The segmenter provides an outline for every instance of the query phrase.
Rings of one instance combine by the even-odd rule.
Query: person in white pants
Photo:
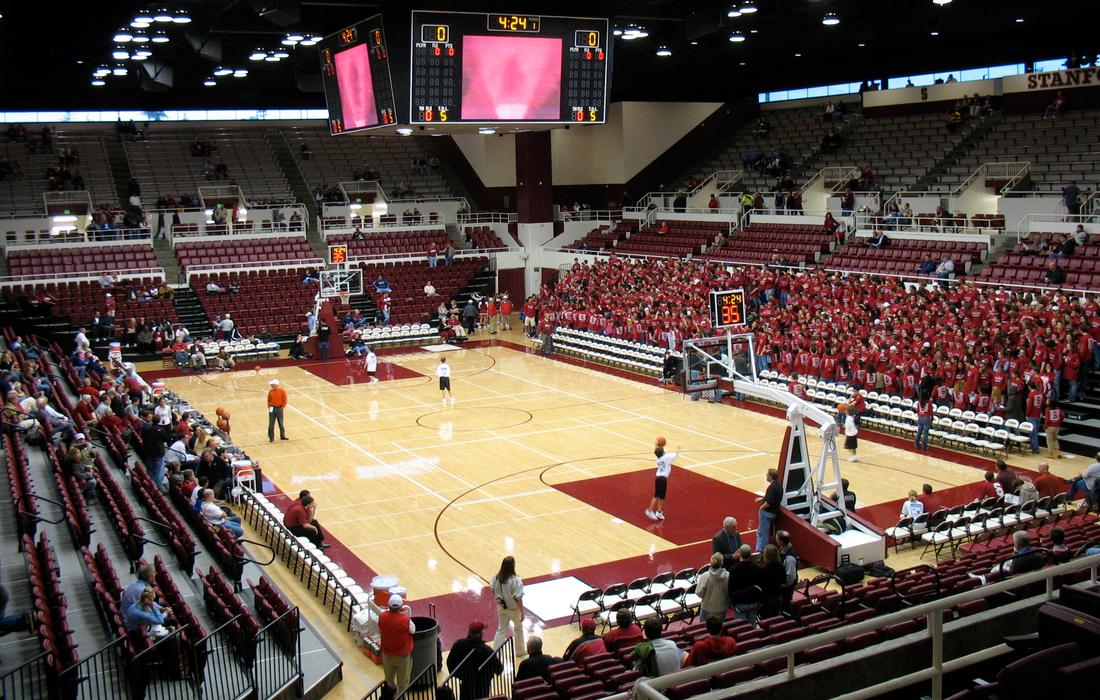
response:
[[[523,625],[524,611],[522,600],[523,596],[523,582],[516,574],[514,557],[508,556],[502,560],[499,572],[490,581],[490,589],[496,601],[499,625],[493,644],[494,649],[499,648],[507,639],[510,623],[513,628],[514,646],[517,659],[527,656]]]

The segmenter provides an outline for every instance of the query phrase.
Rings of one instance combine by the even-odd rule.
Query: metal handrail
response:
[[[238,272],[243,269],[258,270],[282,270],[299,269],[305,267],[324,267],[324,261],[321,257],[289,260],[271,261],[243,261],[232,263],[214,263],[191,265],[186,266],[186,281],[190,282],[191,277],[205,273]]]
[[[96,280],[106,275],[116,277],[121,280],[130,279],[139,279],[143,277],[158,277],[164,279],[164,269],[160,267],[122,270],[105,270],[53,273],[41,273],[0,277],[0,287],[21,286],[21,285],[54,282],[67,282],[87,280]]]
[[[726,672],[752,666],[783,655],[788,658],[787,679],[798,678],[798,670],[794,663],[795,654],[811,648],[920,617],[927,617],[929,622],[924,631],[925,637],[933,639],[933,653],[932,668],[910,675],[905,681],[933,680],[934,686],[944,673],[964,667],[963,659],[943,661],[943,644],[936,641],[937,635],[942,635],[943,612],[962,604],[1044,581],[1046,585],[1045,598],[1053,600],[1054,578],[1088,568],[1091,581],[1096,581],[1100,558],[1098,554],[1017,576],[867,620],[845,625],[787,642],[752,651],[732,658],[650,679],[639,679],[634,688],[635,696],[649,700],[667,700],[662,690],[693,681],[704,679]],[[882,683],[860,691],[866,693],[879,688]],[[889,680],[887,688],[881,688],[881,693],[894,687]]]

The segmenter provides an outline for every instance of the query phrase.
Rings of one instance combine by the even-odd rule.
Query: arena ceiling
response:
[[[617,25],[642,24],[649,36],[615,43],[612,99],[733,100],[765,91],[1050,58],[1097,50],[1097,42],[1087,35],[1096,23],[1084,16],[1091,3],[1078,0],[950,0],[794,0],[758,0],[757,12],[730,19],[726,12],[745,0],[665,0],[465,2],[436,2],[325,0],[186,0],[165,3],[67,1],[59,3],[0,0],[0,51],[3,55],[3,95],[6,110],[323,107],[316,48],[279,44],[288,32],[324,35],[382,11],[392,46],[408,33],[410,8],[444,9],[610,17]],[[141,11],[162,9],[185,12],[190,23],[151,24],[150,32],[164,27],[165,42],[144,44],[153,60],[172,68],[172,87],[151,90],[150,80],[141,85],[133,62],[127,77],[110,77],[102,87],[91,85],[92,73],[99,65],[113,65],[114,35]],[[217,66],[249,70],[245,78],[219,79],[214,87],[202,84]],[[276,62],[248,60],[257,49],[287,49],[287,59]],[[195,46],[221,46],[221,60],[202,57]],[[266,5],[285,12],[278,23],[256,11]],[[829,27],[821,22],[827,13],[835,13],[840,23]],[[746,41],[733,44],[728,37],[739,30]],[[664,59],[655,54],[664,45],[673,53]]]

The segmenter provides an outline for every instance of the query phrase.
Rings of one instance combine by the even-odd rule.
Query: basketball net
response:
[[[350,306],[349,300],[351,295],[350,291],[342,290],[338,292],[338,297],[340,300],[341,306]]]

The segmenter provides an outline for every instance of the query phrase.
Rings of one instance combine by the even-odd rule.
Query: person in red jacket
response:
[[[643,641],[644,637],[641,629],[634,621],[632,614],[627,610],[620,609],[616,613],[616,627],[603,635],[604,644],[608,651],[613,653],[621,649],[630,647]]]
[[[581,619],[580,625],[582,634],[571,642],[563,654],[563,659],[571,660],[583,670],[586,665],[588,659],[594,656],[607,653],[608,651],[603,639],[595,634],[596,626],[595,620],[591,618]]]
[[[378,624],[381,640],[380,645],[382,653],[385,681],[396,685],[398,695],[409,685],[412,667],[413,636],[415,626],[409,614],[410,610],[399,595],[390,595],[388,609],[380,614]]]
[[[709,617],[705,623],[708,636],[698,641],[693,645],[685,662],[685,666],[700,666],[733,656],[736,652],[736,642],[732,637],[722,636],[724,622],[716,617]]]

